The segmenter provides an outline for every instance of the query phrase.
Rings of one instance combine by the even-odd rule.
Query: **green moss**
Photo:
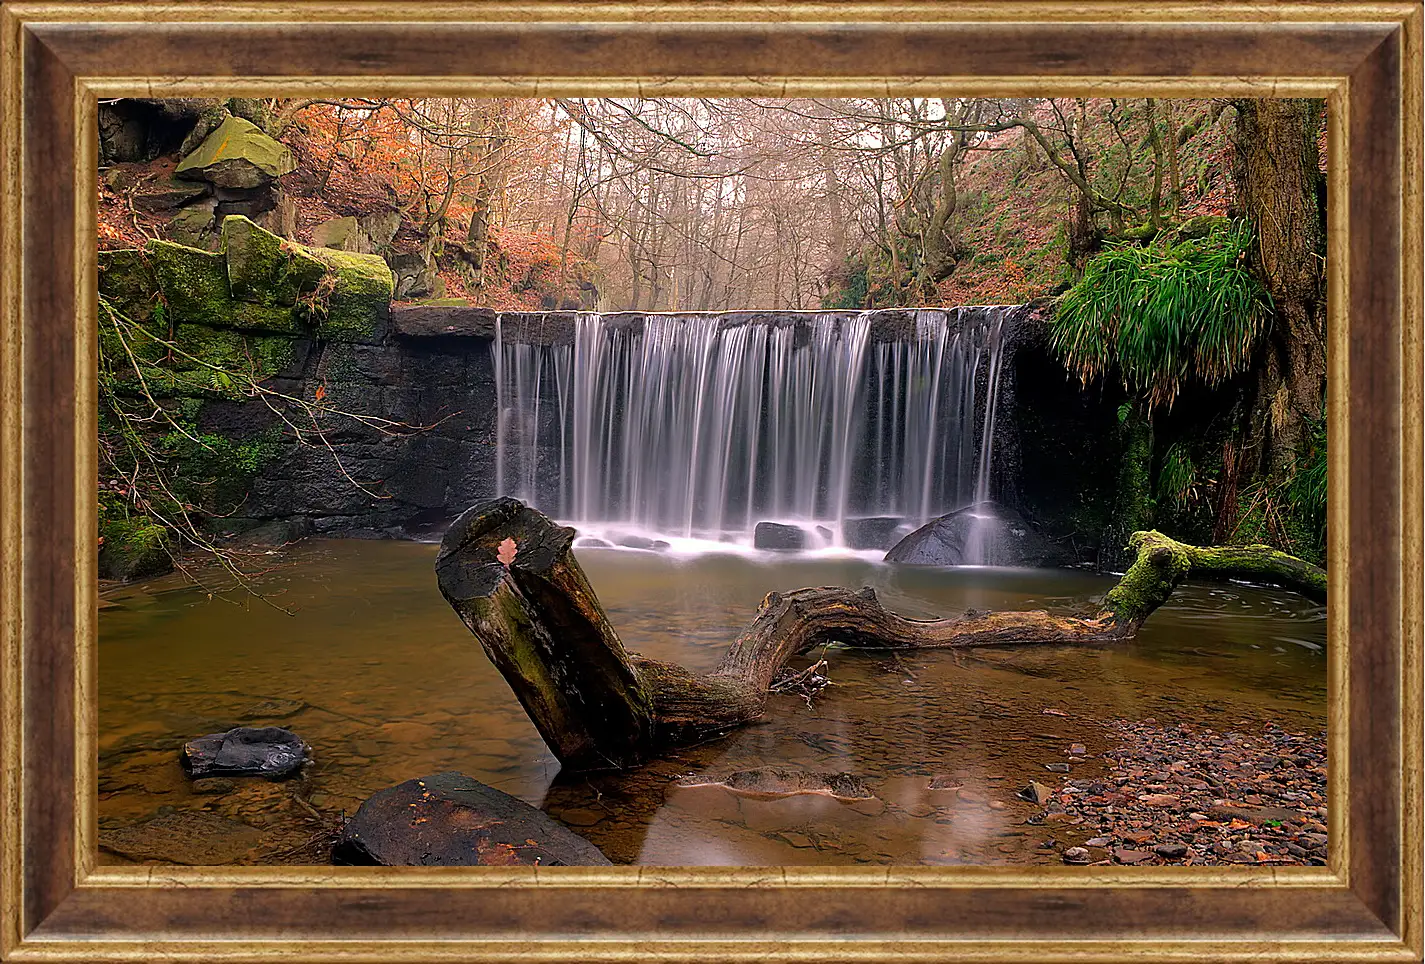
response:
[[[1130,630],[1136,627],[1171,595],[1173,590],[1192,568],[1189,547],[1175,541],[1156,531],[1137,531],[1129,538],[1128,547],[1135,555],[1134,561],[1118,584],[1104,599],[1104,608],[1120,626]]]
[[[1120,408],[1120,435],[1122,443],[1113,518],[1102,540],[1100,566],[1113,569],[1128,559],[1126,552],[1132,549],[1128,536],[1152,525],[1155,508],[1151,493],[1151,464],[1154,439],[1152,424],[1139,406],[1129,403]]]
[[[98,533],[101,540],[99,552],[99,574],[101,578],[130,580],[168,572],[173,568],[170,537],[167,529],[157,521],[134,510],[114,493],[102,492],[98,501]]]
[[[1295,590],[1317,601],[1324,601],[1327,593],[1327,575],[1325,570],[1296,556],[1264,544],[1206,547],[1188,547],[1194,575],[1219,579],[1240,579],[1279,585]]]
[[[173,484],[177,494],[195,504],[201,504],[221,513],[229,511],[244,500],[255,476],[280,453],[280,432],[274,429],[248,439],[237,439],[211,433],[199,433],[194,429],[185,433],[173,431],[160,440],[159,446],[171,464],[177,468]]]
[[[292,171],[296,166],[291,152],[286,146],[268,136],[251,122],[238,117],[228,117],[221,125],[210,133],[195,150],[181,161],[175,170],[178,175],[208,180],[220,186],[235,188],[253,188]]]
[[[224,255],[163,241],[151,240],[146,249],[161,291],[169,309],[171,320],[179,324],[230,325],[233,318],[233,305]]]
[[[256,331],[283,332],[293,335],[300,335],[304,328],[301,313],[289,306],[258,304],[243,302],[236,302],[233,307],[232,322],[234,328]]]
[[[394,293],[394,281],[389,267],[380,256],[350,253],[329,249],[310,249],[311,254],[327,266],[329,273],[308,302],[312,317],[316,320],[319,336],[335,341],[370,342],[378,339]]]
[[[223,221],[222,232],[231,295],[234,299],[256,305],[292,308],[301,296],[316,290],[326,272],[326,266],[301,246],[286,241],[243,216],[229,216]],[[263,327],[281,322],[284,326],[276,330],[298,330],[296,319],[289,310],[284,316],[279,312],[250,316]],[[244,327],[257,327],[259,324],[248,324]]]
[[[227,100],[225,107],[233,115],[247,120],[265,132],[271,128],[273,118],[265,100],[258,98],[235,98]]]
[[[230,329],[193,325],[178,325],[173,338],[174,351],[159,364],[143,372],[151,393],[158,397],[245,397],[244,379],[261,380],[272,376],[293,363],[296,357],[296,345],[292,339],[278,335],[269,336],[244,334]]]
[[[101,379],[107,377],[124,379],[134,377],[134,364],[144,367],[161,363],[168,352],[162,342],[167,340],[169,333],[166,311],[162,302],[157,300],[149,307],[149,317],[136,325],[121,324],[121,320],[138,321],[122,309],[110,302],[107,296],[100,293],[97,330]]]
[[[142,323],[151,320],[158,299],[158,280],[145,252],[139,249],[124,249],[100,252],[98,256],[98,293],[133,321]]]

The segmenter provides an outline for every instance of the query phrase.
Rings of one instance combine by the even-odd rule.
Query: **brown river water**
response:
[[[1044,765],[1064,761],[1070,743],[1084,743],[1089,756],[1073,765],[1075,778],[1100,774],[1114,719],[1229,726],[1252,721],[1319,731],[1326,719],[1325,609],[1286,592],[1233,585],[1187,584],[1149,620],[1135,640],[1111,645],[893,654],[832,649],[825,653],[831,683],[810,705],[799,695],[772,696],[764,722],[629,773],[566,777],[506,686],[436,588],[432,544],[333,540],[302,543],[271,557],[271,569],[254,582],[274,606],[243,593],[212,596],[175,576],[105,591],[99,619],[99,816],[102,862],[322,863],[331,828],[379,788],[454,769],[539,806],[601,848],[614,862],[651,865],[968,864],[1058,862],[1024,818],[1039,808],[1014,796],[1030,779],[1057,782]],[[1080,611],[1112,586],[1114,579],[1080,571],[900,568],[854,556],[704,555],[684,558],[633,550],[579,549],[578,556],[628,649],[702,670],[711,668],[768,591],[822,585],[873,586],[887,607],[912,617],[953,614],[968,608]],[[238,725],[288,726],[313,747],[313,761],[300,780],[236,780],[216,793],[197,793],[178,765],[182,741]],[[856,774],[877,797],[847,801],[819,794],[757,800],[719,787],[679,787],[679,778],[762,767]]]

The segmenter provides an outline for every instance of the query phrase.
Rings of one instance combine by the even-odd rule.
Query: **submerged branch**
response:
[[[1130,543],[1136,560],[1099,606],[1081,616],[1060,616],[1043,611],[966,613],[954,618],[913,620],[885,610],[872,589],[812,588],[766,595],[753,619],[710,674],[697,674],[677,664],[645,658],[625,651],[571,550],[575,533],[514,499],[500,498],[469,509],[446,534],[436,565],[440,589],[511,686],[555,755],[571,770],[635,767],[671,747],[699,742],[758,719],[781,671],[792,658],[831,644],[854,648],[903,650],[1112,642],[1131,637],[1187,576],[1273,583],[1324,601],[1325,571],[1266,546],[1196,547],[1152,531],[1134,533]]]

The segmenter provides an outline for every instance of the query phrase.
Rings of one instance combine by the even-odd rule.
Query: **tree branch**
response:
[[[565,766],[577,771],[638,766],[669,748],[702,741],[759,718],[778,674],[792,658],[833,644],[851,648],[896,650],[1103,643],[1128,639],[1188,575],[1268,581],[1324,599],[1325,572],[1267,546],[1195,547],[1150,531],[1133,534],[1134,564],[1102,602],[1077,617],[1044,612],[967,612],[959,617],[913,620],[885,610],[872,589],[813,588],[766,595],[755,617],[710,674],[697,674],[677,664],[644,658],[625,650],[571,550],[575,530],[559,525],[515,499],[501,498],[470,508],[447,532],[435,565],[440,589],[511,686],[549,746]]]

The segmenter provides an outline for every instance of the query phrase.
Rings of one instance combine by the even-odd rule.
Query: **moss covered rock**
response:
[[[216,251],[220,248],[221,242],[216,226],[214,214],[216,203],[211,199],[204,199],[182,210],[164,225],[163,234],[166,239],[178,244],[210,251]]]
[[[190,324],[176,326],[173,343],[177,350],[171,364],[174,395],[212,395],[240,397],[244,394],[241,380],[244,376],[259,381],[279,373],[293,364],[299,354],[294,339],[281,335],[260,335],[246,334],[229,329]]]
[[[131,320],[142,323],[151,319],[159,300],[158,279],[145,252],[139,249],[123,249],[99,252],[98,257],[98,294]]]
[[[292,309],[302,297],[316,291],[327,271],[327,266],[301,246],[286,241],[243,216],[230,216],[223,221],[222,231],[231,295],[240,303],[235,309],[235,319],[239,327],[295,332],[301,327]]]
[[[173,569],[169,534],[166,528],[149,517],[129,508],[121,499],[109,493],[102,493],[99,499],[99,538],[98,573],[101,578],[127,581],[166,573]]]
[[[296,168],[295,162],[289,149],[266,134],[254,124],[239,117],[229,116],[203,140],[197,149],[183,159],[175,170],[178,175],[188,179],[207,181],[219,187],[233,189],[249,189],[261,187]]]
[[[309,249],[311,254],[326,265],[329,273],[313,294],[310,302],[319,335],[333,341],[372,343],[380,340],[387,322],[394,287],[391,269],[380,256],[342,252],[331,249]]]
[[[365,237],[358,219],[350,216],[325,220],[312,228],[312,238],[317,246],[359,253],[363,253],[369,251],[369,243]]]
[[[223,255],[170,242],[153,240],[148,243],[146,250],[173,322],[221,326],[232,324],[233,304],[227,275],[226,260]]]

